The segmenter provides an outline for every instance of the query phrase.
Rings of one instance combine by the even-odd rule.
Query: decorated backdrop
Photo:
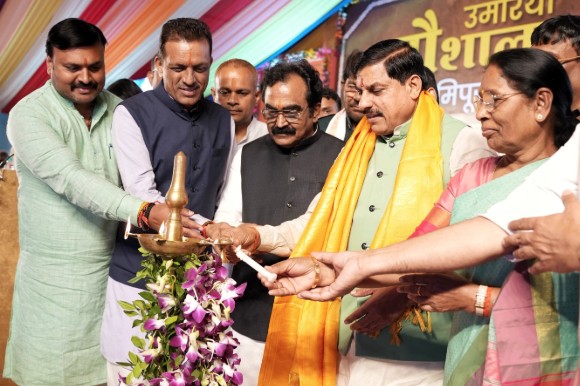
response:
[[[349,14],[349,24],[344,35],[341,68],[345,57],[355,49],[363,50],[378,41],[390,38],[398,38],[407,41],[422,53],[426,66],[432,70],[437,78],[441,105],[448,113],[474,114],[474,107],[471,100],[472,95],[477,92],[488,57],[492,54],[503,49],[519,47],[529,47],[531,34],[534,28],[547,18],[562,14],[580,14],[580,1],[572,0],[499,0],[485,1],[463,0],[380,0],[358,5],[359,11],[356,18]]]

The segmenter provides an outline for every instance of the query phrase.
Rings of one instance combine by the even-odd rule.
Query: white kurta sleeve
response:
[[[563,192],[568,189],[577,195],[578,189],[578,182],[580,139],[580,123],[570,140],[547,161],[535,171],[503,201],[493,206],[482,216],[490,220],[508,232],[508,226],[509,222],[525,217],[542,216],[562,212],[564,207],[561,198]]]
[[[228,172],[228,176],[214,219],[215,222],[225,222],[233,226],[237,226],[242,222],[243,204],[242,197],[241,174],[241,155],[243,148],[235,154]]]

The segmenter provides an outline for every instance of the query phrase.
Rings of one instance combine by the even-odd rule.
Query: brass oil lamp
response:
[[[221,248],[231,245],[231,240],[217,240],[213,241],[208,239],[193,237],[184,237],[182,231],[181,211],[187,205],[188,201],[185,185],[185,178],[187,159],[184,153],[181,151],[175,155],[172,181],[166,196],[166,204],[169,209],[169,215],[165,227],[160,230],[159,234],[137,234],[136,236],[142,248],[149,252],[169,259],[194,253],[198,254],[204,250],[207,246],[214,246]]]

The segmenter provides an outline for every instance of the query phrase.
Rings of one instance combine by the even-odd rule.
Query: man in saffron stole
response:
[[[464,124],[444,115],[432,97],[422,91],[423,62],[420,54],[406,43],[398,40],[386,40],[366,50],[358,69],[361,90],[361,108],[365,108],[367,118],[361,121],[330,172],[318,204],[292,256],[306,256],[312,251],[323,250],[330,251],[351,250],[381,247],[408,237],[436,200],[449,176],[448,168],[454,169],[469,161],[457,154],[457,150],[479,157],[483,153],[472,150],[481,147],[480,137],[471,148],[455,149],[455,156],[449,155],[456,139]],[[337,359],[336,348],[339,317],[339,300],[327,304],[308,302],[295,298],[276,298],[260,378],[261,385],[297,384],[310,385],[334,385]],[[361,373],[368,372],[370,362],[378,383],[389,382],[389,374],[398,377],[410,377],[416,381],[442,382],[442,368],[449,326],[448,316],[438,315],[433,318],[434,334],[422,333],[419,327],[404,322],[402,346],[391,345],[389,332],[378,341],[367,339],[372,346],[363,355],[384,357],[385,348],[389,349],[386,357],[394,360],[368,360],[359,367]],[[353,374],[348,366],[341,382],[369,382],[369,378]],[[463,163],[451,165],[454,159]],[[376,365],[385,371],[375,371]],[[368,239],[375,233],[375,240]],[[383,182],[391,177],[390,183]]]
[[[450,343],[446,366],[448,384],[498,384],[502,383],[535,384],[571,384],[578,355],[576,340],[578,297],[578,275],[548,274],[531,278],[521,274],[523,267],[519,267],[509,277],[494,309],[489,327],[484,319],[464,314],[457,314],[454,326],[455,334]],[[567,140],[575,124],[570,108],[571,94],[566,76],[561,66],[551,57],[539,50],[509,50],[516,54],[525,53],[543,62],[533,61],[528,57],[520,57],[520,63],[515,63],[517,75],[533,73],[533,69],[524,67],[524,63],[537,69],[545,68],[538,78],[544,81],[540,90],[552,90],[553,102],[548,103],[536,97],[536,104],[530,104],[522,94],[530,98],[540,91],[517,87],[518,93],[491,87],[496,93],[492,102],[486,101],[486,110],[491,114],[500,102],[501,108],[512,105],[512,113],[500,118],[497,110],[493,115],[493,120],[483,125],[491,140],[495,135],[488,132],[499,124],[503,137],[509,131],[505,124],[511,119],[524,127],[534,121],[547,129],[553,124],[554,143],[557,147]],[[381,272],[406,271],[439,271],[473,264],[472,254],[478,256],[478,248],[486,249],[471,242],[471,250],[465,248],[464,238],[488,242],[476,233],[461,233],[461,227],[452,226],[454,235],[463,235],[444,247],[446,254],[439,254],[441,241],[430,236],[448,234],[444,230],[381,251],[379,264],[391,268],[381,268]],[[454,207],[454,222],[465,220],[475,216],[506,197],[509,192],[523,181],[524,177],[540,164],[534,163],[461,196]],[[500,283],[512,267],[511,263],[501,260],[481,265],[468,271],[475,281],[492,284]],[[369,267],[370,275],[378,273],[373,256],[355,265]],[[504,71],[506,64],[515,62],[508,52],[502,52],[491,57],[490,64],[497,55],[505,56],[501,66]],[[461,256],[452,248],[454,244],[461,245]],[[350,277],[364,279],[366,273],[360,272]],[[557,159],[556,165],[563,165],[563,151]],[[550,176],[558,173],[543,174],[544,181],[551,181]],[[404,256],[405,263],[396,262],[396,256]],[[523,102],[535,109],[514,105]],[[340,262],[341,256],[334,255],[331,260]],[[568,149],[578,149],[577,140]],[[358,257],[350,254],[348,264]],[[546,112],[541,110],[551,104],[552,108]],[[328,264],[326,256],[316,255]],[[470,263],[458,263],[460,257]],[[574,177],[578,166],[572,165]],[[348,270],[344,267],[341,273],[343,277]],[[329,284],[323,276],[320,283]],[[506,101],[507,94],[515,97]],[[497,236],[490,241],[497,244]],[[520,202],[527,199],[520,195]],[[389,256],[389,250],[395,251]]]

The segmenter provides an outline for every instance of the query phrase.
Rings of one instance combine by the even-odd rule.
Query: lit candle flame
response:
[[[125,228],[124,239],[127,240],[130,234],[131,226],[130,215],[127,220],[126,229]]]
[[[163,222],[160,227],[159,230],[159,234],[164,240],[166,237],[166,227],[165,222]]]

